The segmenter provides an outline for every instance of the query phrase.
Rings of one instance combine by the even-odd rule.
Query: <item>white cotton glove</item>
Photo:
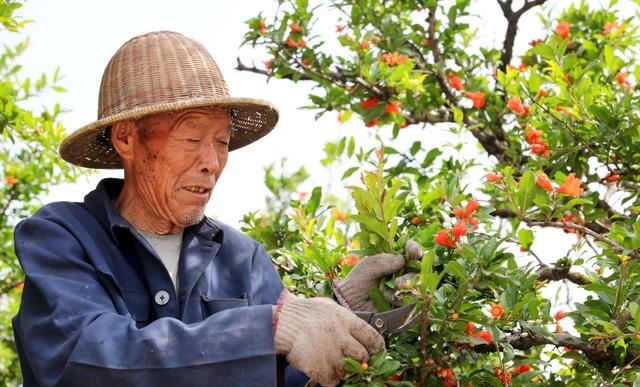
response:
[[[350,357],[363,362],[384,347],[384,339],[377,331],[364,321],[329,298],[298,298],[285,290],[281,296],[276,310],[275,327],[275,348],[277,354],[285,355],[287,360],[291,365],[322,385],[329,387],[337,385],[345,375],[345,357]]]
[[[369,297],[369,293],[373,288],[377,287],[382,277],[392,274],[403,268],[405,264],[405,258],[401,255],[386,253],[380,253],[365,258],[359,262],[355,266],[343,281],[338,281],[333,284],[334,293],[339,303],[353,311],[374,312],[378,311],[373,302]],[[409,240],[404,247],[409,257],[413,259],[421,259],[424,254],[420,245],[413,240]],[[400,276],[395,279],[395,285],[396,289],[400,289],[405,284],[412,279],[415,273],[407,273]],[[397,303],[394,296],[395,291],[391,290],[384,295],[388,302]]]

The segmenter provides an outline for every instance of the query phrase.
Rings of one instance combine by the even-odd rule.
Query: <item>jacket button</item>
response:
[[[161,290],[156,293],[154,297],[156,304],[161,306],[167,304],[169,301],[170,297],[168,292],[163,290]]]

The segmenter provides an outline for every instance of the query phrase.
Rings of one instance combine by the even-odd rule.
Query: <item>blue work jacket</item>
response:
[[[179,288],[177,293],[164,266],[149,244],[115,209],[112,202],[123,186],[120,179],[104,179],[81,203],[59,202],[45,205],[32,217],[21,222],[15,229],[16,253],[26,276],[20,310],[12,321],[24,379],[24,387],[101,387],[275,386],[277,373],[272,321],[272,307],[283,289],[283,285],[264,248],[254,240],[222,223],[206,218],[199,223],[185,229],[179,263]],[[288,386],[304,382],[300,372],[292,371]]]

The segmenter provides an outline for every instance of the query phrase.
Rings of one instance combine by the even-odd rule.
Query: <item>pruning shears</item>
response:
[[[407,330],[413,326],[421,316],[421,312],[415,314],[416,304],[413,303],[394,309],[382,312],[370,312],[356,311],[354,314],[365,321],[373,327],[380,333],[399,333]],[[305,385],[305,387],[314,387],[318,385],[316,381],[310,379]]]
[[[380,333],[397,333],[405,331],[412,327],[416,323],[419,318],[421,313],[415,313],[416,304],[413,303],[394,309],[382,312],[363,312],[359,311],[353,312],[359,317],[364,320],[377,330]]]

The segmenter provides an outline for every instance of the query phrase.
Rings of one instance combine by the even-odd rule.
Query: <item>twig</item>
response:
[[[421,364],[423,365],[427,364],[426,361],[429,357],[427,350],[427,345],[430,329],[429,311],[430,307],[431,300],[431,296],[427,295],[422,311],[421,319],[420,324],[420,344],[419,342]],[[422,365],[420,374],[421,380],[421,386],[425,386],[426,380],[428,376],[427,370]]]
[[[617,243],[606,237],[593,231],[585,226],[577,224],[573,222],[555,221],[526,221],[526,224],[530,226],[550,227],[559,228],[571,228],[590,236],[596,240],[608,244],[616,253],[624,253],[625,249]],[[640,253],[636,251],[632,251],[627,254],[632,258],[636,259],[640,258]]]

